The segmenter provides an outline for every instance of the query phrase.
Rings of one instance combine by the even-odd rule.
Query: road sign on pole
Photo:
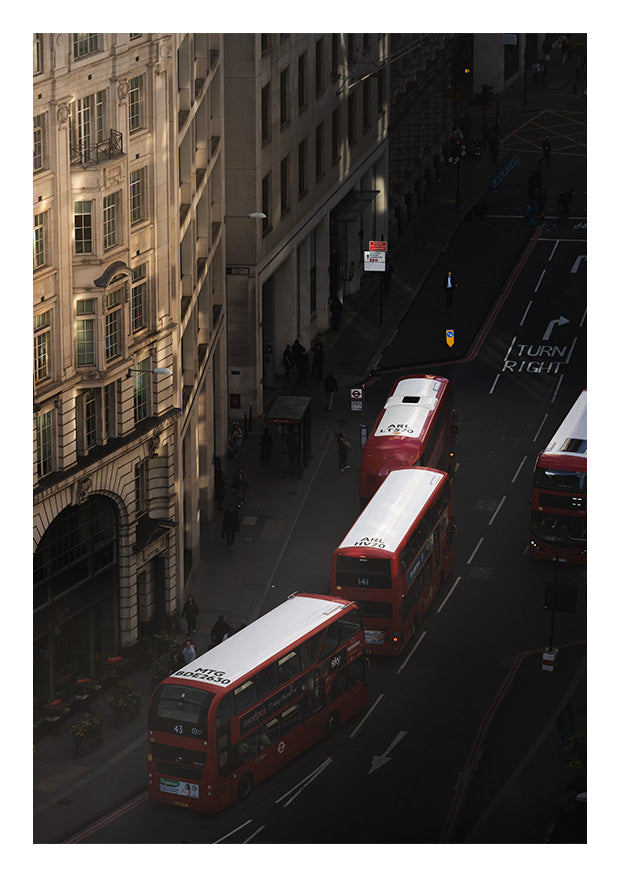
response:
[[[386,256],[385,252],[377,251],[364,251],[364,271],[378,271],[385,272],[386,268]]]

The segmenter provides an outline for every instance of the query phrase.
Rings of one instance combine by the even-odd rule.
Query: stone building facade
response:
[[[225,436],[225,310],[222,217],[212,215],[211,202],[223,200],[221,36],[204,34],[73,34],[34,34],[33,107],[33,456],[34,642],[35,694],[44,699],[61,694],[77,674],[95,674],[98,660],[136,643],[142,631],[162,626],[177,608],[197,550],[200,514],[209,514],[208,501],[213,492],[213,457]]]

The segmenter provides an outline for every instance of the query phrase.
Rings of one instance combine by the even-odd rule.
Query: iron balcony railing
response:
[[[122,133],[111,129],[109,137],[94,144],[83,144],[76,148],[72,147],[70,151],[71,161],[71,165],[81,165],[90,163],[94,163],[98,164],[103,161],[107,161],[123,155]]]

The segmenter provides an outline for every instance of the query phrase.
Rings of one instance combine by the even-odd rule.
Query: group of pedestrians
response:
[[[285,378],[288,383],[296,383],[301,387],[306,387],[309,376],[319,384],[323,381],[323,373],[324,353],[322,340],[317,337],[312,344],[311,348],[312,358],[312,364],[310,368],[310,355],[297,337],[292,345],[287,344],[283,353],[282,360],[285,372]]]
[[[181,617],[186,619],[187,627],[187,635],[179,649],[178,660],[181,667],[195,660],[197,656],[196,642],[191,638],[196,635],[197,625],[197,619],[200,611],[198,605],[191,595],[188,595],[182,611]],[[212,645],[217,645],[231,636],[235,630],[221,613],[211,629],[210,636]]]

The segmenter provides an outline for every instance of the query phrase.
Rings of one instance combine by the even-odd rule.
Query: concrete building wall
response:
[[[363,260],[360,233],[372,227],[375,234],[387,234],[386,198],[388,169],[387,142],[389,71],[386,36],[373,34],[225,34],[227,292],[229,301],[229,418],[237,419],[250,409],[262,414],[265,385],[282,373],[282,349],[297,337],[308,349],[314,336],[330,329],[329,297],[343,298],[359,290]],[[338,220],[336,212],[346,197],[353,204],[350,218]],[[372,179],[377,190],[366,207],[360,193]],[[265,219],[249,219],[249,213],[264,212]],[[337,233],[337,223],[346,224],[346,232]]]

